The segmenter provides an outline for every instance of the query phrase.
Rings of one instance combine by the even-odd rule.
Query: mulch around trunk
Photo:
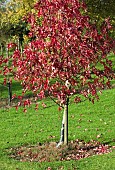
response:
[[[112,152],[112,149],[115,147],[111,147],[105,144],[101,144],[100,142],[96,141],[91,141],[87,143],[83,141],[77,140],[73,141],[69,141],[68,146],[62,145],[57,148],[57,143],[55,142],[44,143],[44,144],[39,143],[35,145],[31,146],[25,146],[10,148],[10,150],[8,150],[9,154],[10,157],[17,160],[24,162],[28,161],[29,162],[45,162],[58,161],[73,160],[77,160],[85,158],[96,155],[106,154]]]

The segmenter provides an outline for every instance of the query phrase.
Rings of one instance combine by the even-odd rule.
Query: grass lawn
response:
[[[80,170],[115,170],[115,149],[110,153],[102,155],[98,155],[91,157],[79,160],[73,161],[74,160],[66,161],[42,162],[43,163],[35,162],[21,162],[9,157],[8,153],[8,149],[12,147],[16,147],[24,145],[29,145],[27,144],[33,145],[39,142],[43,143],[47,141],[47,142],[54,141],[58,142],[60,137],[60,131],[63,111],[59,112],[57,107],[51,101],[47,100],[44,102],[49,106],[53,106],[44,109],[40,107],[39,111],[35,111],[33,106],[29,108],[27,113],[23,113],[23,108],[19,108],[17,112],[14,108],[0,108],[0,132],[1,136],[0,143],[0,170],[46,170],[49,166],[53,170],[63,169],[66,170],[75,170],[73,169]],[[106,143],[111,146],[115,146],[115,88],[110,90],[105,90],[100,97],[99,101],[95,102],[95,104],[90,103],[87,101],[76,105],[72,103],[69,107],[69,140],[81,139],[87,142],[91,140],[97,140],[102,143]]]

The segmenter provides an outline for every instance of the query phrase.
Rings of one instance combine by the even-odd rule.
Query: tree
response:
[[[0,0],[0,10],[4,10],[5,1],[7,0]]]
[[[20,46],[21,44],[23,39],[23,35],[26,35],[26,29],[27,25],[26,24],[23,20],[23,17],[29,13],[29,12],[33,11],[33,5],[35,1],[36,0],[19,0],[12,0],[8,1],[2,0],[4,1],[0,2],[1,7],[0,10],[1,11],[0,14],[1,18],[0,19],[0,33],[1,31],[0,37],[0,41],[2,42],[6,41],[14,36],[17,36],[15,37],[19,38]],[[2,4],[4,5],[1,5]]]
[[[23,88],[23,94],[27,91],[32,91],[38,98],[42,99],[47,95],[58,104],[60,110],[60,107],[64,107],[64,115],[62,131],[62,137],[60,142],[68,143],[68,109],[69,99],[74,95],[74,102],[77,103],[81,102],[83,98],[85,98],[94,103],[95,99],[99,100],[98,92],[106,86],[110,87],[110,81],[114,78],[114,74],[112,71],[112,62],[108,58],[107,54],[114,50],[114,43],[111,37],[109,37],[109,32],[112,28],[109,22],[109,19],[106,19],[98,31],[94,23],[91,23],[90,17],[85,14],[86,8],[85,4],[78,1],[70,0],[41,0],[35,5],[36,13],[30,14],[26,20],[30,25],[30,31],[28,36],[33,40],[25,46],[22,55],[17,48],[12,56],[12,65],[8,70],[8,67],[4,67],[2,72],[5,76],[10,72],[14,73],[14,79],[22,82]],[[7,59],[1,59],[1,65],[6,62],[7,64]],[[24,106],[29,105],[30,101],[28,100],[24,102]],[[12,44],[9,44],[9,49],[12,48]],[[99,66],[99,64],[103,69],[102,71]]]
[[[114,16],[115,10],[114,5],[115,7],[115,1],[113,0],[94,0],[96,1],[90,0],[84,0],[88,7],[88,9],[92,14],[99,15],[103,18],[110,17],[115,19],[115,14]]]
[[[35,3],[35,0],[11,0],[7,2],[6,7],[6,12],[3,16],[3,18],[6,22],[8,20],[10,23],[15,25],[16,24],[20,21],[21,18],[22,20],[23,16],[24,16],[30,12],[31,12],[33,8],[33,4]]]
[[[113,0],[94,0],[96,1],[88,0],[84,0],[84,1],[86,4],[88,8],[88,15],[90,15],[91,19],[96,21],[97,26],[98,25],[102,25],[101,24],[104,20],[105,18],[109,17],[111,19],[111,23],[113,26],[114,28],[115,26],[115,10],[114,5],[115,7],[115,1]],[[113,38],[114,37],[115,39],[115,30],[113,29],[111,34]]]
[[[6,11],[6,0],[0,0],[0,44],[2,44],[3,45],[6,38],[7,33],[5,36],[5,32],[3,28],[2,30],[2,17],[3,15]]]

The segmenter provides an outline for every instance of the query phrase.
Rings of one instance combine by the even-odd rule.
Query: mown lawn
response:
[[[29,145],[27,144],[33,145],[39,142],[43,143],[46,142],[54,141],[58,142],[60,137],[60,131],[63,111],[58,112],[58,107],[50,100],[46,99],[44,102],[50,107],[43,109],[41,106],[38,111],[35,111],[34,106],[31,106],[26,113],[23,112],[23,108],[19,108],[17,112],[14,108],[0,108],[0,132],[1,136],[0,143],[0,170],[44,170],[50,167],[54,170],[62,169],[67,170],[75,170],[73,169],[82,170],[115,170],[115,149],[110,153],[102,155],[98,155],[91,157],[79,160],[73,161],[74,160],[69,161],[65,161],[45,162],[40,163],[38,162],[21,162],[9,157],[8,152],[8,148],[15,147],[23,145]],[[115,146],[115,88],[110,90],[105,90],[100,97],[99,101],[95,102],[95,104],[90,103],[87,101],[76,105],[72,103],[69,107],[69,141],[77,139],[83,140],[87,142],[91,140],[97,140],[103,143],[107,144],[111,146]],[[39,105],[43,102],[39,101]]]

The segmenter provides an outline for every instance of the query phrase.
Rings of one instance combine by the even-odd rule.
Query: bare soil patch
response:
[[[87,143],[83,141],[77,140],[69,142],[68,146],[66,146],[62,145],[57,148],[57,143],[55,142],[44,143],[44,144],[39,143],[33,146],[23,146],[15,148],[10,148],[9,153],[10,151],[10,157],[17,160],[24,162],[28,161],[31,162],[45,162],[58,161],[73,160],[77,160],[95,155],[106,154],[112,151],[112,148],[109,146],[105,144],[101,144],[100,142],[96,141],[91,141]]]

